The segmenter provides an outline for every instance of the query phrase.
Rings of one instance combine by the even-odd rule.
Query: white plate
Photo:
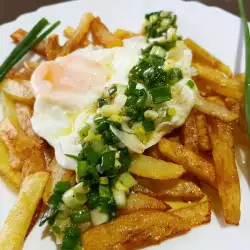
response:
[[[0,61],[6,57],[13,47],[8,36],[18,28],[23,28],[29,30],[40,18],[45,17],[52,22],[61,19],[62,23],[57,32],[61,32],[68,25],[76,26],[82,13],[89,11],[101,17],[105,24],[112,30],[118,28],[124,28],[134,31],[138,31],[144,19],[144,14],[150,12],[164,9],[174,11],[178,16],[178,23],[180,28],[180,32],[183,36],[192,38],[227,64],[236,72],[243,71],[244,65],[242,46],[243,40],[240,31],[240,19],[217,8],[207,6],[194,2],[183,2],[179,0],[107,0],[103,1],[99,0],[87,0],[83,1],[75,1],[46,7],[42,8],[35,12],[23,15],[13,22],[0,26]],[[250,183],[250,156],[246,154],[249,148],[238,135],[236,149],[239,172],[241,183],[242,199],[241,208],[242,213],[241,222],[239,227],[229,226],[225,225],[221,217],[213,213],[211,223],[194,229],[185,235],[174,238],[164,242],[161,245],[150,247],[150,249],[193,250],[201,250],[222,249],[233,250],[237,249],[246,250],[250,248],[250,195],[249,191]],[[25,242],[24,250],[40,250],[44,249],[51,250],[57,249],[49,237],[42,237],[42,229],[36,226]],[[0,182],[0,225],[1,227],[15,201],[15,195],[10,192],[2,182]],[[217,201],[214,207],[217,212],[220,206]]]

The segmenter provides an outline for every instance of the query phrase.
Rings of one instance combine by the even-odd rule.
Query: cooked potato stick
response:
[[[34,97],[30,82],[26,81],[17,81],[15,80],[7,79],[2,82],[3,86],[3,92],[11,97],[13,100],[23,102],[29,104],[33,104],[34,102]]]
[[[109,48],[121,46],[123,45],[123,41],[120,39],[114,36],[108,29],[101,21],[99,17],[98,17],[94,19],[94,20],[91,24],[91,32],[93,37],[94,43],[95,44],[99,45],[103,45],[105,48]]]
[[[42,196],[43,190],[48,178],[48,173],[44,172],[40,172],[29,176],[26,178],[19,193],[16,203],[9,213],[7,220],[6,220],[2,229],[0,232],[0,249],[18,250],[22,249],[23,243],[34,213],[39,202]]]
[[[225,97],[225,101],[224,99],[226,105],[229,110],[235,113],[240,117],[240,105],[239,101],[233,98],[229,97],[227,97],[226,99]],[[237,122],[239,122],[238,119]]]
[[[229,78],[225,76],[220,72],[209,67],[198,63],[194,63],[193,65],[197,71],[198,77],[208,82],[207,84],[209,84],[213,90],[215,92],[220,95],[235,98],[239,100],[242,99],[242,98],[244,94],[244,90],[240,84],[235,80],[231,78]]]
[[[186,148],[182,145],[180,143],[171,141],[164,138],[157,144],[161,153],[165,155],[169,158],[174,162],[178,164],[182,164],[186,169],[186,170],[194,175],[199,179],[205,182],[214,187],[216,187],[216,183],[214,166],[206,160],[198,155],[192,151]]]
[[[240,202],[241,198],[240,191],[240,186],[238,174],[235,161],[234,146],[233,142],[232,125],[229,123],[225,123],[212,117],[209,121],[209,134],[211,139],[213,150],[212,149],[214,159],[217,183],[219,194],[222,201],[223,210],[224,216],[226,223],[235,225],[239,225],[240,215]]]
[[[50,176],[44,190],[43,199],[44,204],[46,204],[50,196],[52,195],[54,187],[58,181],[69,181],[72,176],[73,176],[74,172],[70,170],[64,169],[57,164],[55,157],[51,162],[49,166],[49,169],[51,172]]]
[[[10,78],[8,79],[19,80],[30,80],[31,78],[32,73],[33,71],[28,70],[25,68],[16,69],[18,68],[12,68],[8,73],[5,78],[7,79]]]
[[[179,178],[181,176],[186,172],[184,168],[180,165],[179,165],[161,160],[156,159],[152,157],[143,155],[135,155],[129,169],[130,172],[139,176],[153,179],[166,180]]]
[[[9,159],[12,167],[19,170],[22,168],[24,161],[26,158],[28,153],[31,153],[30,150],[33,146],[33,142],[19,129],[14,125],[11,119],[11,118],[6,117],[0,124],[0,136],[3,141],[8,149],[9,153]]]
[[[64,36],[68,38],[69,40],[72,37],[75,31],[75,29],[69,26],[69,28],[68,26],[65,30],[64,28]],[[83,40],[80,41],[79,46],[81,48],[83,48],[89,45],[90,43],[90,41],[88,39],[88,33],[86,33],[83,39]]]
[[[139,35],[140,34],[133,33],[133,32],[121,29],[117,29],[116,31],[115,29],[114,35],[115,37],[122,40],[125,39],[131,38]]]
[[[54,60],[60,52],[61,50],[61,46],[59,44],[59,36],[57,35],[51,35],[47,38],[46,43],[46,54],[47,60]]]
[[[23,64],[24,68],[30,71],[34,71],[40,64],[39,62],[33,61],[24,61]]]
[[[194,59],[192,60],[205,63],[212,66],[212,67],[216,68],[225,74],[230,77],[232,76],[232,73],[229,67],[221,62],[220,60],[216,58],[207,51],[201,47],[192,40],[188,38],[189,39],[185,39],[184,41],[187,47],[188,47],[192,50]]]
[[[215,93],[210,85],[205,81],[196,76],[197,77],[193,77],[193,79],[199,91],[201,96],[203,97],[207,97],[210,96],[215,95]]]
[[[208,115],[210,115],[214,117],[216,117],[226,122],[230,122],[235,120],[238,119],[238,114],[228,110],[228,109],[213,102],[205,99],[201,97],[197,97],[196,99],[196,103],[195,105],[198,110]]]
[[[187,201],[200,200],[204,195],[204,194],[200,188],[194,183],[193,182],[181,179],[172,180],[164,181],[153,180],[144,178],[137,178],[137,181],[139,185],[133,189],[134,192],[138,192],[161,198],[178,198]],[[143,189],[142,187],[146,188],[147,189]]]
[[[90,26],[91,22],[94,20],[94,16],[90,13],[85,13],[82,18],[76,30],[70,39],[66,42],[58,56],[64,56],[70,53],[75,50],[79,46],[80,42],[84,39],[84,36],[88,33]]]
[[[18,30],[14,32],[11,36],[12,39],[14,43],[18,44],[24,39],[28,32],[26,32],[26,31],[22,29],[18,29]],[[33,48],[33,51],[39,54],[40,55],[45,57],[46,55],[46,43],[44,39],[43,41],[42,41]]]
[[[198,137],[196,123],[196,113],[194,109],[189,115],[184,124],[182,128],[182,132],[183,142],[184,146],[193,151],[197,153],[198,151]]]
[[[18,191],[20,186],[21,180],[21,176],[20,172],[13,169],[10,163],[7,149],[2,141],[0,139],[0,176],[9,184],[13,187],[15,191]]]
[[[193,206],[177,210],[167,212],[157,211],[141,211],[128,215],[124,215],[109,223],[91,229],[82,235],[83,248],[90,250],[103,249],[101,250],[120,249],[136,249],[159,243],[169,237],[189,231],[193,227],[209,222],[211,219],[211,212],[210,203],[206,201]]]
[[[140,210],[149,210],[166,211],[170,209],[171,209],[171,207],[167,205],[162,201],[153,197],[151,197],[147,195],[139,193],[133,194],[132,192],[128,197],[127,201],[127,205],[125,208],[121,209],[118,211],[119,215],[126,214],[130,214]]]
[[[145,151],[145,155],[150,156],[156,159],[163,159],[163,157],[160,153],[157,146],[155,145],[151,147]]]
[[[211,144],[210,139],[208,133],[208,126],[207,119],[206,115],[201,113],[197,113],[196,118],[196,123],[198,138],[198,146],[200,151],[210,151],[211,149]]]

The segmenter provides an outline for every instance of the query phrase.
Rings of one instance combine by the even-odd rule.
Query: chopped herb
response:
[[[192,89],[193,89],[195,85],[194,81],[190,80],[185,84]]]
[[[167,85],[166,87],[162,87],[156,88],[151,89],[150,92],[152,96],[152,99],[154,104],[158,104],[171,100],[172,97],[170,88]]]
[[[149,119],[145,119],[142,123],[143,126],[145,131],[148,132],[150,132],[154,130],[155,128],[155,126],[154,121]]]
[[[81,248],[81,232],[80,228],[72,226],[65,229],[63,240],[62,243],[61,250],[80,250]]]
[[[118,86],[114,85],[112,87],[108,89],[108,92],[110,96],[114,95],[117,91],[117,87]]]
[[[108,105],[109,104],[109,100],[107,99],[101,98],[99,99],[98,100],[98,108],[102,108],[104,105]]]

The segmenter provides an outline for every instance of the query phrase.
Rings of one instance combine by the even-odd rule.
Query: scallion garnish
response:
[[[239,8],[241,17],[243,22],[245,34],[245,38],[246,58],[246,65],[245,88],[245,101],[244,99],[245,107],[245,117],[247,126],[248,136],[250,140],[250,34],[247,20],[244,8],[244,2],[243,0],[239,0]]]
[[[14,66],[36,45],[40,42],[54,30],[60,23],[59,21],[55,23],[49,28],[39,36],[38,35],[49,23],[47,19],[43,18],[36,24],[23,40],[11,53],[9,56],[3,63],[0,67],[0,83],[4,78],[5,76],[13,66]]]

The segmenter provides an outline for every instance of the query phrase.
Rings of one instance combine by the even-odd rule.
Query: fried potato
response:
[[[199,200],[203,197],[204,197],[204,194],[200,188],[194,183],[193,182],[181,179],[172,180],[164,181],[153,180],[144,178],[137,178],[138,185],[132,190],[135,192],[144,193],[153,196],[161,198],[178,198],[186,201],[190,201]]]
[[[16,203],[9,213],[7,220],[6,220],[2,229],[0,232],[0,248],[3,249],[19,250],[22,249],[23,243],[34,213],[39,202],[42,196],[43,190],[48,178],[48,173],[44,172],[40,172],[29,176],[26,178],[19,193]]]
[[[198,151],[198,137],[196,123],[196,113],[194,109],[189,115],[184,124],[182,128],[182,131],[183,143],[185,147],[197,153]]]
[[[8,149],[9,154],[9,158],[11,165],[14,169],[20,170],[22,168],[25,158],[26,160],[27,154],[31,153],[30,151],[33,146],[33,142],[19,129],[14,125],[11,119],[11,118],[6,117],[0,124],[0,136],[3,141]]]
[[[234,98],[228,97],[224,99],[224,101],[228,109],[233,112],[237,114],[238,114],[239,118],[240,116],[240,105],[239,101]],[[239,122],[239,120],[236,121]]]
[[[208,83],[206,82],[198,77],[199,76],[195,76],[194,78],[193,76],[193,79],[199,91],[201,96],[203,97],[207,97],[210,96],[215,95],[215,93],[210,85],[206,84]]]
[[[23,102],[29,104],[33,104],[34,102],[34,95],[31,86],[30,82],[26,81],[6,79],[2,82],[3,86],[3,92],[11,97],[13,100]]]
[[[19,44],[25,37],[28,33],[27,31],[26,33],[26,31],[22,29],[19,29],[9,36],[11,37],[14,43]],[[42,56],[46,57],[46,41],[44,40],[42,41],[33,48],[33,51],[37,53]]]
[[[196,62],[201,62],[209,65],[213,67],[213,68],[217,68],[217,69],[225,74],[229,77],[233,76],[232,75],[232,73],[229,67],[221,62],[219,59],[215,58],[215,57],[192,40],[188,38],[189,39],[185,39],[184,41],[187,47],[188,47],[192,50],[193,54],[193,60]]]
[[[198,146],[200,151],[210,151],[211,149],[211,144],[210,139],[208,133],[208,126],[207,119],[206,115],[201,113],[197,113],[196,118],[196,123],[198,138]]]
[[[135,155],[129,169],[130,172],[139,176],[154,179],[165,180],[174,179],[178,178],[183,175],[186,171],[181,165],[179,165],[161,160],[156,159],[152,157],[143,155]]]
[[[91,250],[101,249],[104,250],[120,249],[124,250],[129,249],[139,249],[150,245],[157,244],[170,237],[189,231],[192,227],[207,223],[211,220],[211,212],[210,203],[206,201],[193,206],[177,210],[167,212],[157,211],[141,211],[131,214],[122,216],[111,222],[91,229],[82,235],[83,248]]]
[[[21,176],[20,172],[13,169],[10,163],[7,149],[2,141],[0,139],[0,175],[8,185],[9,183],[11,187],[14,188],[14,191],[18,191],[20,186],[21,180]]]
[[[200,111],[208,115],[221,119],[222,121],[229,122],[233,121],[237,119],[238,119],[238,114],[228,110],[228,109],[215,103],[205,99],[201,97],[197,97],[196,100],[195,107]]]
[[[106,48],[110,48],[114,47],[123,46],[123,41],[119,38],[115,37],[101,21],[99,17],[96,17],[91,24],[91,31],[93,38],[94,44],[98,45],[102,45]]]
[[[61,50],[61,46],[59,44],[59,36],[57,35],[51,35],[47,38],[46,43],[46,54],[47,60],[52,60],[56,59],[57,55],[59,54]]]
[[[73,51],[78,47],[80,43],[88,32],[90,27],[90,25],[94,19],[94,16],[91,14],[93,13],[85,13],[82,17],[80,22],[77,28],[72,36],[64,45],[61,51],[58,55],[59,57],[67,55]]]
[[[153,197],[144,194],[138,193],[134,194],[132,193],[128,196],[127,201],[127,206],[124,208],[119,210],[118,213],[119,215],[126,214],[130,214],[135,212],[139,210],[149,210],[166,211],[170,209],[171,209],[171,207],[167,205],[162,201]]]
[[[149,148],[145,151],[145,155],[150,156],[156,159],[163,159],[163,157],[160,153],[157,146],[155,145]]]
[[[69,26],[69,28],[68,26],[65,30],[64,28],[64,36],[68,38],[69,40],[72,37],[75,31],[75,29]],[[88,38],[88,34],[87,32],[83,38],[84,39],[80,41],[79,46],[81,48],[87,47],[90,43],[90,42]]]
[[[223,212],[226,223],[235,225],[239,225],[240,215],[240,199],[241,201],[240,186],[239,179],[235,161],[234,147],[233,140],[232,125],[229,123],[225,123],[215,118],[209,118],[209,133],[211,140],[213,149],[212,151],[215,164],[216,177],[217,181],[218,190],[220,197],[222,201]]]
[[[54,188],[57,182],[62,181],[69,181],[72,176],[73,176],[74,172],[70,170],[64,169],[57,164],[55,157],[51,162],[49,166],[49,170],[51,173],[47,183],[44,190],[43,199],[44,204],[46,204],[50,196],[52,195],[53,191]]]
[[[193,65],[197,72],[199,78],[203,79],[209,85],[210,85],[214,92],[215,92],[220,95],[228,97],[232,97],[238,99],[238,100],[242,99],[242,98],[244,94],[244,90],[240,84],[239,83],[239,82],[231,78],[229,78],[225,76],[220,72],[214,69],[204,65],[198,63],[194,63]]]
[[[122,40],[125,39],[131,38],[137,36],[141,35],[139,34],[133,33],[133,32],[121,29],[117,29],[116,31],[115,29],[114,35],[115,37]]]
[[[178,164],[182,164],[186,169],[186,170],[194,175],[199,179],[207,183],[213,187],[216,187],[216,183],[214,166],[209,162],[203,158],[192,151],[188,149],[182,145],[180,143],[171,141],[164,138],[163,137],[159,143],[158,142],[158,147],[161,153],[165,155],[169,158],[174,162]]]
[[[5,78],[7,79],[20,80],[27,80],[27,81],[31,79],[31,74],[32,76],[33,71],[29,70],[25,68],[19,68],[21,69],[16,68],[12,68],[8,73]]]

